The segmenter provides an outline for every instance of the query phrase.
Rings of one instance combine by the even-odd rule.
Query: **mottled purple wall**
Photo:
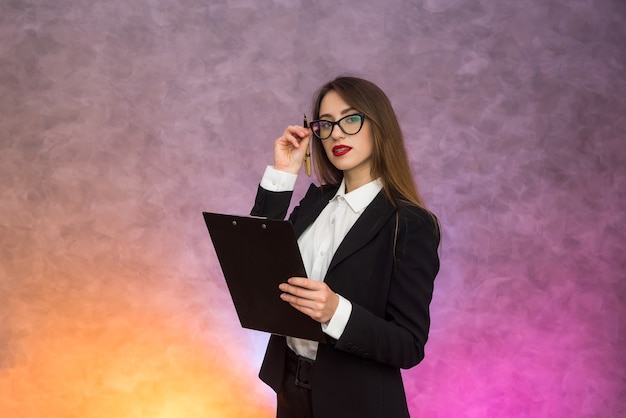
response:
[[[442,264],[432,307],[432,329],[425,362],[404,374],[412,415],[432,417],[617,417],[626,415],[626,168],[626,4],[621,0],[482,0],[294,1],[14,0],[0,3],[0,416],[28,417],[141,417],[272,416],[274,396],[256,377],[267,335],[240,330],[201,217],[202,210],[248,213],[264,166],[271,162],[272,142],[288,124],[299,123],[316,87],[341,72],[370,78],[388,92],[402,122],[415,175],[426,199],[443,224]],[[300,197],[309,179],[302,178],[295,197]]]

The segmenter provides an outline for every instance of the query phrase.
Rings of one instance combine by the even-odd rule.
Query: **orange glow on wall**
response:
[[[264,386],[255,377],[257,367],[249,361],[242,361],[242,336],[213,338],[213,332],[220,334],[220,325],[210,328],[212,319],[207,316],[201,305],[194,303],[190,288],[185,290],[180,281],[173,281],[175,287],[153,294],[144,289],[140,295],[132,282],[126,283],[125,292],[120,292],[122,280],[115,283],[108,289],[91,289],[78,287],[54,291],[54,278],[48,277],[49,286],[39,279],[39,288],[26,280],[16,288],[17,293],[4,306],[2,320],[9,325],[12,344],[3,348],[4,366],[0,371],[0,417],[25,417],[94,418],[99,417],[170,418],[274,416],[266,396],[258,392]],[[178,312],[171,310],[171,302],[158,297],[163,293],[179,297],[190,296],[191,302]]]

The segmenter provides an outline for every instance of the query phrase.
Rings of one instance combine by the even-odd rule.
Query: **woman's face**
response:
[[[321,141],[327,156],[332,164],[338,169],[344,172],[345,180],[356,180],[358,187],[371,181],[371,159],[374,147],[370,122],[365,118],[362,129],[354,135],[345,134],[336,124],[329,138]],[[336,91],[330,90],[323,98],[320,105],[320,119],[334,122],[346,116],[359,113],[358,109],[354,109],[346,103]]]

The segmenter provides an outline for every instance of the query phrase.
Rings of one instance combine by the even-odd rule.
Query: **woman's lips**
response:
[[[344,155],[349,152],[352,148],[344,145],[337,145],[332,148],[332,152],[334,156],[340,156]]]

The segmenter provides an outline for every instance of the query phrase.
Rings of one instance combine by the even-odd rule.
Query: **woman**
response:
[[[296,178],[312,141],[315,168],[322,186],[311,185],[305,196],[289,216],[294,225],[308,278],[293,277],[280,286],[282,300],[320,323],[326,337],[326,344],[273,335],[270,339],[259,377],[277,392],[277,417],[409,417],[400,369],[413,367],[423,359],[429,327],[429,309],[435,277],[439,269],[439,230],[436,218],[424,206],[413,181],[400,128],[391,104],[382,90],[369,81],[352,77],[340,77],[324,85],[316,94],[310,128],[290,125],[274,143],[274,166],[267,169],[259,187],[252,215],[281,219],[286,216]]]

